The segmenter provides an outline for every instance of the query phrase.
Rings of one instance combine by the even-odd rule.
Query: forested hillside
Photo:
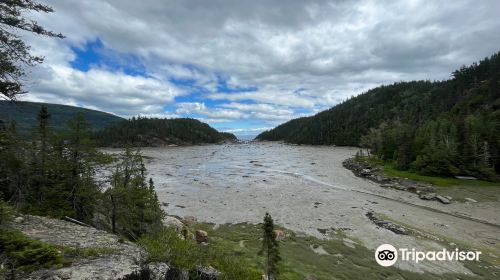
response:
[[[500,174],[500,93],[499,89],[500,71],[500,52],[490,57],[468,67],[464,66],[454,72],[451,80],[437,82],[421,81],[402,82],[376,88],[311,117],[292,120],[256,137],[260,140],[283,140],[287,142],[301,144],[348,145],[369,147],[372,152],[385,160],[392,161],[402,170],[410,169],[427,174],[450,175],[466,174],[492,179]]]
[[[96,130],[101,129],[124,119],[115,115],[95,110],[93,110],[77,107],[64,105],[43,103],[18,101],[1,101],[0,102],[0,119],[7,123],[14,120],[19,134],[31,136],[38,122],[37,115],[44,104],[51,115],[51,127],[54,131],[59,132],[64,131],[68,129],[66,125],[68,121],[74,117],[78,113],[83,113],[83,115],[92,128]]]
[[[227,140],[228,141],[237,140],[233,134],[219,132],[208,125],[197,120],[188,118],[169,119],[147,118],[139,117],[117,123],[111,126],[99,131],[95,134],[95,138],[100,146],[112,147],[135,146],[162,146],[170,144],[185,145],[208,143],[215,143]]]

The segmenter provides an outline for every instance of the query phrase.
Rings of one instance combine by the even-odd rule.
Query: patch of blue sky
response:
[[[86,72],[93,68],[101,68],[117,72],[122,72],[128,75],[135,76],[147,76],[146,68],[141,62],[140,58],[132,54],[121,53],[105,47],[100,39],[98,37],[95,41],[87,41],[83,47],[72,46],[71,48],[75,55],[75,59],[69,63],[72,67],[81,71]]]
[[[258,87],[254,86],[232,86],[228,85],[228,76],[222,73],[218,73],[217,76],[217,91],[221,93],[233,93],[250,92],[254,92],[258,90]]]

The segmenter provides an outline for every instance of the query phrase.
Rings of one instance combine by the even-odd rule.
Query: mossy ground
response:
[[[496,279],[490,270],[483,271],[483,267],[493,267],[489,264],[484,262],[465,265],[482,277],[453,274],[438,275],[426,273],[422,274],[401,270],[395,267],[385,268],[378,265],[374,259],[374,252],[364,247],[359,241],[353,240],[346,245],[346,235],[342,232],[330,233],[329,239],[323,240],[285,230],[287,236],[279,242],[282,261],[280,265],[280,275],[277,279],[302,280],[311,275],[317,279],[463,279]],[[196,254],[185,255],[181,256],[190,260],[183,259],[184,265],[199,263],[213,266],[223,272],[223,279],[233,279],[235,271],[229,271],[230,276],[228,278],[228,266],[221,266],[221,262],[217,258],[223,256],[230,259],[237,260],[238,265],[251,272],[239,277],[238,279],[260,279],[264,266],[263,259],[259,254],[261,247],[261,225],[244,224],[222,225],[215,227],[211,224],[197,224],[189,227],[189,232],[193,232],[197,229],[202,229],[208,232],[210,239],[209,245],[198,245],[192,241],[191,246],[199,247],[198,249],[191,248]],[[171,249],[180,245],[173,245],[165,244],[164,248],[181,253],[178,249]],[[153,250],[153,256],[164,258],[167,257]],[[200,254],[199,248],[203,248],[207,254]]]

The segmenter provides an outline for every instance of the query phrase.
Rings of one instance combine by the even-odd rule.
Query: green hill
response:
[[[372,152],[385,160],[394,162],[401,170],[411,169],[426,174],[450,175],[465,174],[489,178],[500,174],[500,52],[468,67],[463,66],[453,73],[453,78],[446,81],[420,81],[402,82],[375,88],[310,117],[292,120],[257,136],[256,139],[273,141],[280,140],[296,144],[365,146],[370,148]]]
[[[29,135],[37,124],[37,115],[43,105],[47,106],[48,111],[51,115],[50,122],[51,128],[56,131],[60,132],[65,130],[68,120],[74,117],[76,113],[82,112],[86,119],[91,125],[94,130],[98,130],[106,127],[114,123],[124,120],[124,119],[115,115],[95,110],[93,110],[77,107],[64,105],[44,103],[17,101],[0,101],[0,119],[6,122],[15,121],[18,132],[22,135]]]
[[[172,144],[179,145],[188,145],[208,143],[216,143],[226,141],[235,141],[236,137],[232,134],[219,132],[210,126],[195,119],[185,118],[169,119],[147,118],[132,118],[132,119],[119,122],[97,132],[95,135],[98,145],[102,146],[111,147],[138,146],[146,147],[150,146],[154,147]]]

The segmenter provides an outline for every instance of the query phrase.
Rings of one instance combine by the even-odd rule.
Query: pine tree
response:
[[[32,0],[2,0],[0,3],[0,61],[0,97],[4,97],[10,99],[15,99],[16,96],[25,92],[22,88],[21,78],[24,74],[24,69],[28,66],[33,66],[43,62],[43,57],[30,55],[29,51],[30,47],[23,41],[21,36],[15,33],[17,31],[30,32],[39,35],[51,37],[63,38],[63,35],[48,31],[41,26],[35,21],[22,17],[36,12],[49,13],[53,12],[52,7],[37,3]]]
[[[90,125],[86,120],[83,113],[79,113],[67,123],[69,129],[65,149],[69,153],[66,157],[68,172],[67,184],[70,194],[69,201],[75,214],[76,219],[84,221],[89,221],[92,217],[95,205],[100,192],[99,188],[93,178],[96,166],[101,162],[101,154],[96,149],[94,143],[90,137],[91,133],[90,129]]]
[[[118,233],[129,237],[134,240],[138,238],[143,234],[151,232],[160,227],[164,214],[160,206],[154,187],[155,186],[151,178],[148,183],[146,179],[145,169],[140,152],[127,148],[121,155],[121,160],[112,175],[111,186],[106,192],[106,196],[109,200],[109,214],[113,233]]]
[[[274,223],[272,218],[270,214],[266,213],[264,218],[262,242],[262,250],[259,252],[264,255],[265,259],[265,268],[267,280],[273,280],[277,279],[278,271],[278,264],[281,259],[279,255],[279,245],[276,239],[276,234],[274,230]]]

